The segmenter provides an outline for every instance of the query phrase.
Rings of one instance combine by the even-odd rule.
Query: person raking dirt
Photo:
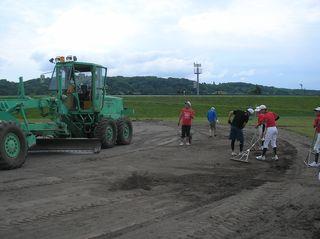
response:
[[[262,115],[259,119],[258,124],[255,126],[258,127],[263,124],[265,124],[266,129],[265,130],[265,134],[263,148],[262,155],[256,157],[257,160],[266,160],[265,156],[270,143],[273,149],[273,151],[274,155],[273,155],[272,159],[276,161],[279,159],[277,153],[277,141],[278,131],[276,126],[276,122],[279,118],[279,117],[276,113],[269,111],[265,105],[261,105],[260,108],[260,114]]]
[[[263,150],[264,141],[265,131],[265,125],[264,123],[257,126],[259,137],[261,141],[261,145],[260,145],[259,149]],[[255,110],[257,119],[257,123],[258,125],[260,120],[261,121],[264,116],[262,116],[264,115],[260,113],[261,109],[260,106],[257,106]]]
[[[309,166],[312,167],[319,167],[320,165],[320,163],[318,163],[319,159],[320,147],[320,107],[318,107],[314,109],[316,116],[315,120],[314,118],[313,127],[315,128],[316,138],[315,143],[313,149],[315,153],[315,155],[314,162],[310,163]]]
[[[209,137],[212,137],[214,135],[216,138],[216,126],[218,122],[218,117],[215,107],[212,107],[208,110],[207,115],[207,119],[209,123]]]
[[[229,114],[228,118],[228,122],[231,126],[229,138],[231,141],[231,149],[232,151],[231,156],[233,157],[237,155],[234,150],[235,150],[235,140],[239,141],[239,146],[240,150],[239,155],[243,154],[244,140],[243,129],[246,125],[249,120],[249,115],[254,114],[254,110],[252,108],[248,108],[246,111],[238,110],[230,111]]]
[[[186,101],[185,103],[185,107],[181,109],[178,125],[179,127],[181,123],[181,140],[180,144],[181,146],[185,144],[188,145],[192,144],[191,143],[191,134],[190,134],[192,122],[193,118],[194,120],[195,113],[191,107],[191,103],[190,101]]]

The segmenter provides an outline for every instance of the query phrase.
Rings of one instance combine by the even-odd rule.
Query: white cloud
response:
[[[40,50],[44,50],[49,47],[50,51],[60,51],[64,52],[68,51],[77,52],[84,52],[99,53],[105,51],[105,49],[121,46],[122,44],[130,42],[134,36],[141,33],[140,29],[143,28],[143,24],[138,22],[133,18],[128,15],[119,13],[106,9],[86,9],[86,8],[78,6],[62,12],[56,16],[56,20],[49,26],[39,29],[38,33],[41,37],[41,45]]]
[[[157,72],[157,75],[164,77],[176,77],[188,75],[192,70],[192,60],[179,58],[169,57],[160,57],[144,61],[140,62],[131,62],[131,64],[122,65],[117,65],[113,68],[110,69],[110,74],[113,75],[156,75],[153,73]]]
[[[179,22],[179,27],[189,35],[198,35],[198,39],[210,39],[211,45],[230,46],[250,46],[252,47],[261,46],[261,43],[267,44],[269,40],[282,42],[289,40],[293,37],[299,37],[303,29],[304,24],[309,21],[320,22],[320,5],[315,3],[311,5],[310,1],[303,1],[285,0],[281,1],[275,0],[262,1],[240,0],[235,0],[219,8],[213,7],[197,14],[191,15],[187,15],[181,18]]]
[[[6,60],[2,57],[0,57],[0,67],[2,67],[6,62]]]
[[[229,71],[230,70],[225,69],[219,72],[220,73],[214,74],[212,76],[212,78],[220,79],[224,78],[228,75]]]
[[[248,70],[241,71],[237,73],[235,73],[234,72],[233,77],[240,77],[240,79],[243,77],[247,77],[254,76],[256,73],[256,69],[250,69]]]
[[[320,54],[317,46],[319,41],[320,5],[319,0],[259,0],[255,1],[243,0],[208,1],[180,0],[163,0],[159,1],[139,0],[134,1],[98,0],[87,1],[77,0],[61,1],[18,1],[2,0],[0,4],[0,45],[1,43],[0,56],[6,60],[5,67],[1,67],[0,77],[15,80],[22,72],[27,78],[36,76],[49,68],[48,59],[57,55],[77,55],[79,60],[96,62],[108,66],[112,75],[149,75],[187,77],[194,80],[193,61],[200,61],[203,65],[203,73],[200,78],[202,82],[212,82],[215,78],[220,81],[231,80],[256,80],[263,75],[269,80],[279,72],[285,72],[285,76],[292,79],[289,68],[294,70],[296,65],[301,66],[301,71],[309,67],[309,63],[302,66],[302,62],[312,58],[314,63],[319,62],[313,57]],[[314,74],[320,74],[317,69]]]

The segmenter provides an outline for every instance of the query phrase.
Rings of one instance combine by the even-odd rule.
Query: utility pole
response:
[[[198,75],[197,76],[197,95],[199,95],[199,75],[202,74],[202,70],[201,65],[200,63],[194,63],[194,74]]]
[[[19,83],[18,92],[19,98],[24,99],[26,98],[25,94],[25,90],[24,86],[23,77],[19,77]]]
[[[301,83],[299,84],[303,95],[304,95],[304,93],[303,84]]]

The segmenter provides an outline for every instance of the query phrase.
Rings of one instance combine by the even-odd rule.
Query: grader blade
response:
[[[36,145],[30,148],[29,151],[34,152],[53,152],[57,153],[61,152],[72,153],[99,153],[101,149],[101,142],[99,139],[95,138],[51,138],[53,139],[45,138],[38,138],[36,142]]]

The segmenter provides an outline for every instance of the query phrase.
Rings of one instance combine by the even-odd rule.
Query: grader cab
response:
[[[28,151],[63,152],[90,152],[99,153],[101,148],[109,148],[117,144],[123,145],[131,143],[133,130],[129,116],[133,114],[133,110],[124,108],[122,98],[106,95],[107,68],[93,63],[78,62],[75,57],[59,57],[50,60],[55,66],[49,84],[50,95],[40,98],[31,98],[25,95],[22,77],[20,77],[18,98],[0,99],[0,169],[12,169],[20,167],[24,164]],[[29,115],[31,111],[33,115],[38,115],[37,120],[30,120]]]

